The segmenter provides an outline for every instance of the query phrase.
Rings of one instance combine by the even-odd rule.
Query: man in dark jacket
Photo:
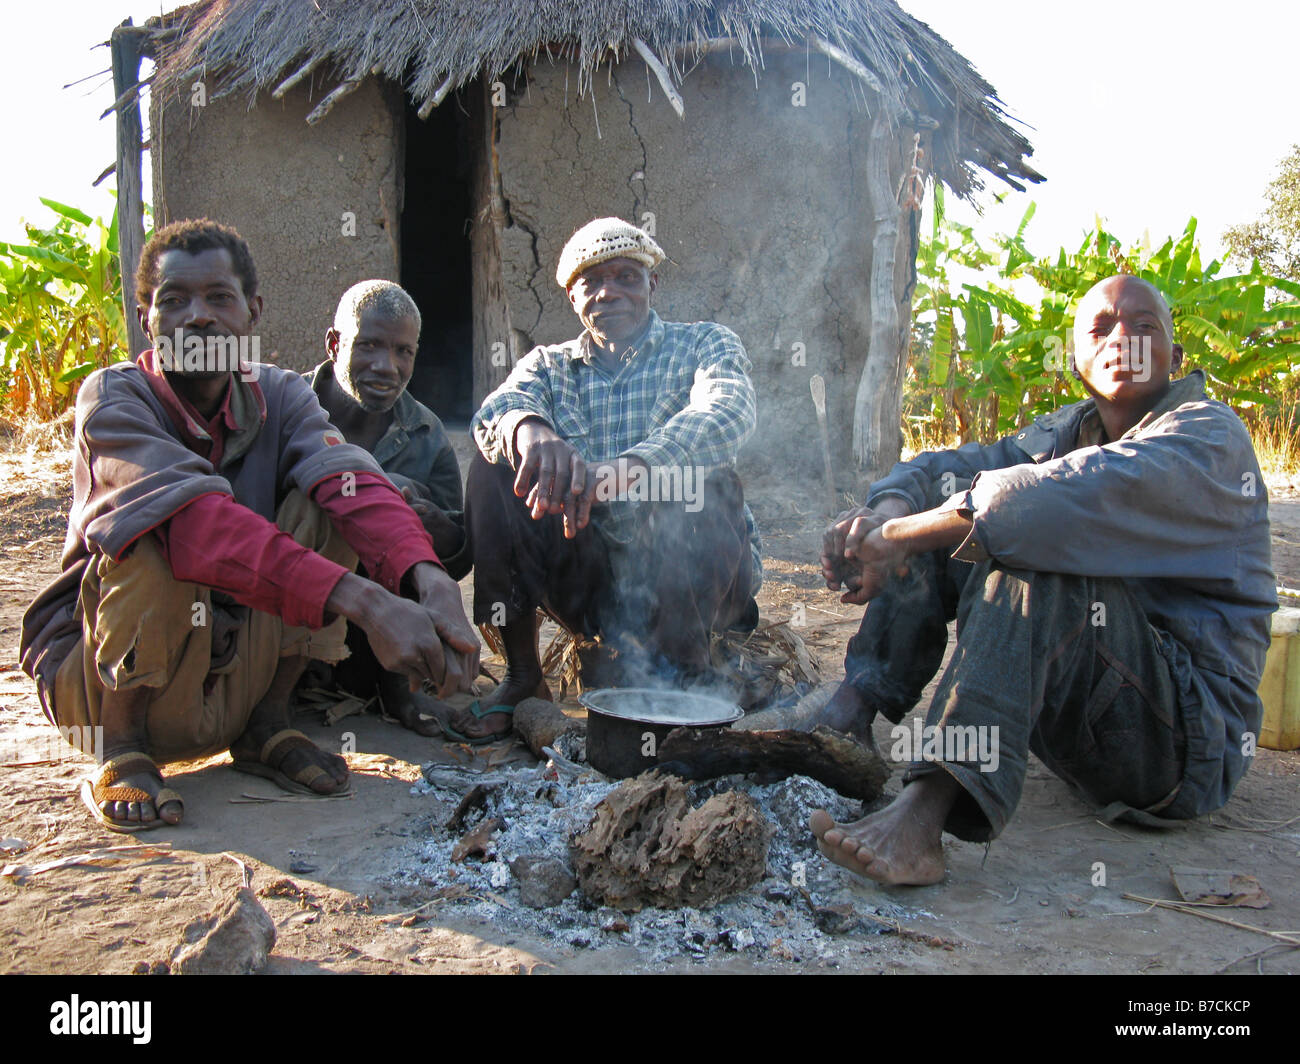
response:
[[[877,712],[898,723],[943,661],[948,621],[957,616],[958,642],[922,729],[894,728],[894,755],[915,761],[902,794],[887,808],[843,827],[819,811],[810,824],[825,855],[861,875],[895,885],[933,883],[944,877],[941,832],[983,842],[1000,834],[1020,800],[1029,751],[1108,814],[1151,824],[1197,816],[1223,806],[1250,763],[1263,715],[1256,691],[1269,641],[1269,616],[1276,607],[1264,486],[1248,432],[1230,408],[1206,398],[1201,373],[1170,381],[1183,359],[1166,302],[1152,285],[1127,275],[1097,283],[1081,300],[1075,318],[1073,369],[1091,398],[1057,411],[998,444],[921,454],[872,485],[864,509],[844,515],[827,533],[821,562],[829,588],[847,587],[843,602],[871,603],[846,658],[846,679],[821,716],[823,723],[864,734]]]
[[[421,322],[416,302],[399,286],[386,280],[367,280],[350,287],[341,299],[325,341],[328,358],[309,375],[312,388],[331,421],[340,429],[347,441],[369,451],[395,486],[399,488],[433,540],[435,552],[451,578],[458,580],[470,570],[470,555],[464,529],[462,480],[455,452],[440,419],[406,391],[414,369]],[[440,734],[439,706],[421,692],[412,692],[404,676],[381,669],[362,632],[349,625],[348,644],[352,654],[335,669],[335,679],[346,689],[365,697],[377,690],[384,711],[408,728],[424,735]]]
[[[383,666],[446,691],[467,687],[477,672],[478,642],[462,611],[458,587],[441,567],[422,525],[368,453],[343,441],[301,376],[247,359],[263,305],[249,248],[234,230],[205,220],[174,223],[157,232],[143,250],[136,280],[138,315],[154,349],[89,376],[78,395],[74,450],[74,496],[60,577],[42,592],[24,617],[20,656],[50,719],[62,729],[90,730],[101,769],[82,788],[87,807],[111,830],[132,831],[180,822],[181,797],[165,786],[158,764],[229,750],[237,768],[312,795],[340,793],[348,783],[347,765],[290,727],[289,696],[308,659],[340,660],[345,619],[362,627]],[[371,580],[352,573],[359,555]]]

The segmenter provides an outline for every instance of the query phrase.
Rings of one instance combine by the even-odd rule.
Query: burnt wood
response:
[[[771,731],[709,730],[676,728],[658,745],[659,766],[685,779],[702,780],[738,773],[761,773],[765,780],[777,780],[792,775],[806,775],[823,783],[845,796],[869,801],[879,796],[890,771],[878,753],[847,736],[819,724],[812,732],[787,730]]]

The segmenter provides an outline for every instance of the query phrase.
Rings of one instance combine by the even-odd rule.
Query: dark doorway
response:
[[[422,314],[420,345],[409,391],[448,424],[466,425],[474,412],[472,400],[472,357],[470,160],[467,117],[457,96],[451,96],[422,121],[408,99],[405,105],[405,184],[401,231],[401,283],[415,300]]]

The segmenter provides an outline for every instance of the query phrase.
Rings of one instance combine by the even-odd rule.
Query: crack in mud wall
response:
[[[563,64],[536,64],[528,70],[528,87],[498,112],[500,183],[511,216],[502,235],[505,288],[511,319],[534,344],[562,342],[579,334],[580,326],[554,276],[555,262],[568,235],[591,218],[615,214],[641,225],[653,218],[655,237],[667,253],[654,306],[668,320],[714,320],[738,332],[751,358],[759,401],[759,429],[742,453],[742,466],[762,464],[820,478],[821,459],[808,379],[816,373],[824,376],[837,477],[847,487],[854,395],[870,335],[871,222],[863,191],[870,118],[850,74],[797,56],[771,56],[759,82],[720,55],[702,62],[681,85],[687,114],[678,119],[637,58],[599,72],[588,95],[575,99],[576,73]]]

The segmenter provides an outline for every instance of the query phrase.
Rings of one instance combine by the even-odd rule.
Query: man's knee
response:
[[[719,469],[710,474],[705,483],[705,506],[716,508],[721,513],[743,517],[744,495],[743,486],[737,473],[732,469]]]
[[[974,617],[991,612],[1013,611],[1024,615],[1036,628],[1044,624],[1073,631],[1080,625],[1087,623],[1090,604],[1100,600],[1104,585],[1112,582],[1085,576],[1051,571],[1026,569],[1004,564],[994,559],[986,559],[974,564],[960,589],[958,613],[960,631]]]
[[[465,492],[467,509],[483,509],[509,499],[515,499],[514,490],[516,471],[507,464],[489,462],[476,449],[467,471]]]
[[[277,512],[276,519],[277,527],[293,537],[295,542],[350,570],[356,569],[358,556],[341,536],[325,511],[301,492],[294,490],[287,495]],[[340,616],[322,628],[314,630],[277,624],[267,634],[278,634],[279,657],[301,657],[335,663],[347,656],[346,642],[347,620]]]
[[[196,629],[207,626],[210,603],[208,592],[191,583],[176,581],[154,535],[141,536],[127,556],[117,561],[101,556],[89,570],[82,586],[83,635],[94,651],[94,661],[100,683],[108,689],[164,686],[181,652]]]

